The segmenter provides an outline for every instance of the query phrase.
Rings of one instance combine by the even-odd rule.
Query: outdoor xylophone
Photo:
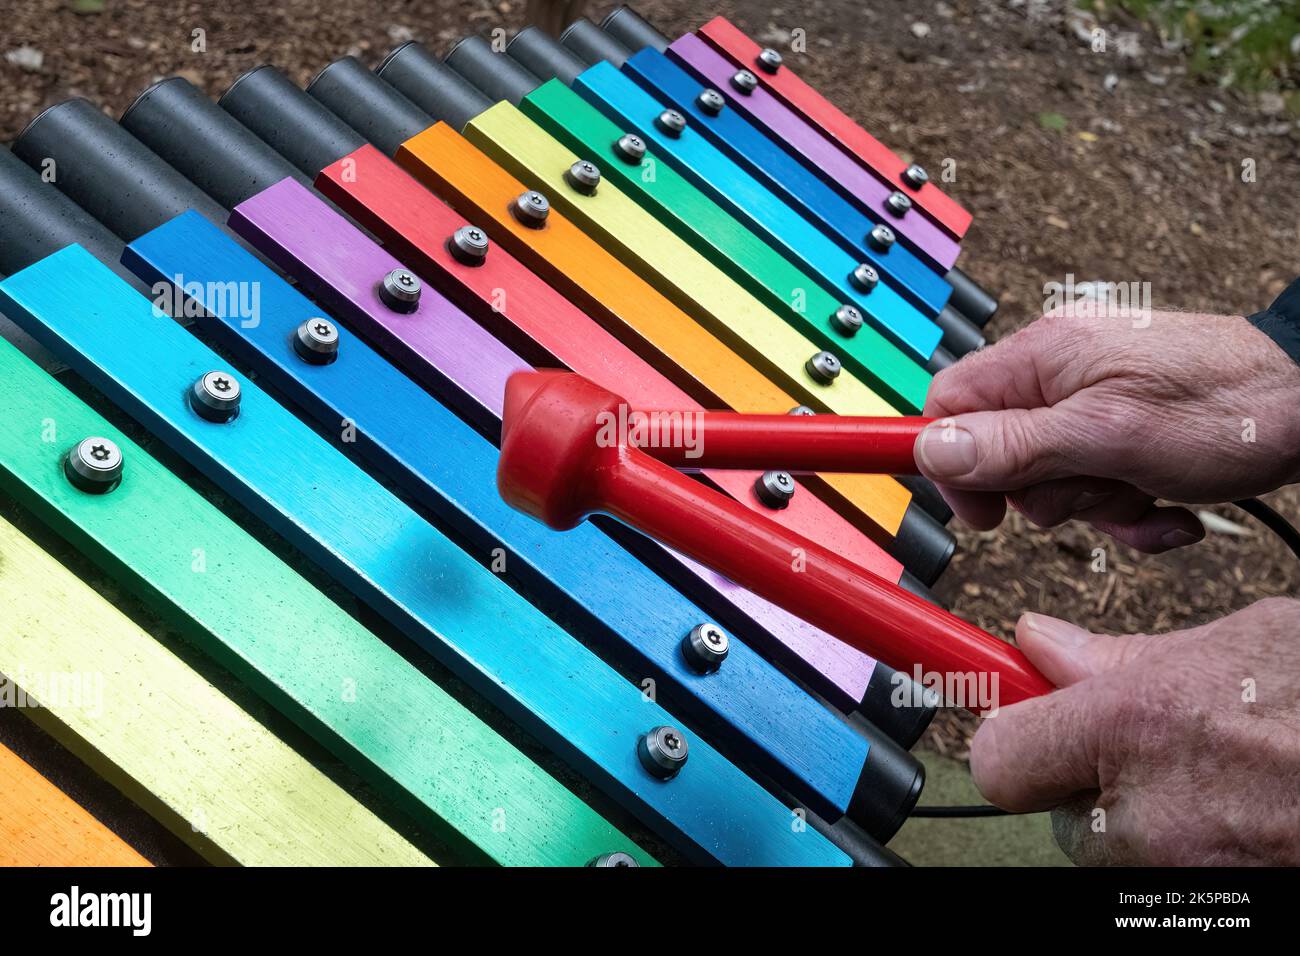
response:
[[[730,865],[893,865],[886,843],[916,804],[925,774],[909,749],[933,716],[937,696],[908,677],[915,664],[999,668],[1015,697],[1046,689],[1013,650],[936,607],[928,591],[954,550],[943,499],[910,468],[910,440],[933,373],[977,346],[997,304],[953,264],[971,218],[916,166],[899,159],[721,17],[671,43],[626,7],[598,26],[579,19],[557,40],[531,27],[500,51],[471,36],[440,60],[413,41],[370,71],[350,57],[330,63],[304,91],[271,66],[245,73],[215,104],[181,77],[148,88],[116,123],[83,99],[46,109],[0,157],[0,308],[12,326],[0,342],[0,488],[27,520],[68,542],[201,654],[181,653],[145,630],[6,520],[0,531],[0,663],[6,690],[41,702],[27,714],[210,862],[245,864],[655,865],[649,845],[684,861]],[[649,485],[621,485],[627,509],[559,534],[511,508],[496,490],[503,415],[517,450],[525,372],[566,368],[641,411],[763,413],[756,455],[748,418],[733,416],[741,441],[706,447],[704,459],[653,461],[706,516],[676,536],[645,520]],[[142,863],[144,860],[16,755],[0,748],[9,786],[0,796],[0,863]],[[889,458],[860,462],[809,436],[835,433],[837,418],[770,418],[791,413],[869,416],[906,437]],[[762,585],[751,529],[778,543],[809,542],[814,570],[797,601]],[[576,475],[513,456],[520,483],[554,496]],[[863,598],[859,623],[819,611],[838,576]],[[344,764],[376,796],[363,802],[316,766],[305,745]],[[511,725],[496,724],[429,674],[430,655]],[[57,675],[99,680],[100,707],[55,692]],[[552,775],[564,764],[588,781],[581,798]],[[513,742],[523,735],[549,751],[535,762]],[[346,591],[367,613],[353,616],[334,602]],[[557,418],[527,434],[564,438]]]

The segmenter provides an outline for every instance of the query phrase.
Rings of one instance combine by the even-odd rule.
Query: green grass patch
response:
[[[1101,14],[1116,6],[1153,23],[1166,41],[1181,45],[1188,54],[1190,72],[1248,92],[1300,90],[1300,0],[1117,0],[1081,0],[1080,6]]]

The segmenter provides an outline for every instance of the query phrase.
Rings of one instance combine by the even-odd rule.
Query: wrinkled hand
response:
[[[1208,625],[1162,635],[1101,636],[1049,617],[1026,614],[1017,625],[1018,643],[1032,661],[1062,690],[1007,707],[983,721],[971,747],[971,771],[978,788],[997,806],[1020,811],[1052,809],[1057,842],[1076,863],[1160,865],[1300,864],[1300,600],[1268,599]]]
[[[991,529],[1002,520],[1008,502],[1040,526],[1054,526],[1076,517],[1143,551],[1157,552],[1200,540],[1205,530],[1187,509],[1154,506],[1156,498],[1191,503],[1222,502],[1271,491],[1300,477],[1300,369],[1278,346],[1242,318],[1180,313],[1109,315],[1080,306],[1065,315],[1048,315],[992,347],[967,357],[935,378],[924,413],[942,419],[922,432],[915,453],[920,470],[938,485],[958,515],[977,529]]]

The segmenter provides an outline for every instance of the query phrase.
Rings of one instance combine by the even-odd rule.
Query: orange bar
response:
[[[152,865],[101,823],[10,750],[0,744],[0,867],[73,866],[112,867],[118,866],[141,867]]]

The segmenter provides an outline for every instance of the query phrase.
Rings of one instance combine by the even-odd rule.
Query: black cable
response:
[[[1256,519],[1280,538],[1299,559],[1300,557],[1300,532],[1275,510],[1258,498],[1250,498],[1232,502],[1239,508]]]

